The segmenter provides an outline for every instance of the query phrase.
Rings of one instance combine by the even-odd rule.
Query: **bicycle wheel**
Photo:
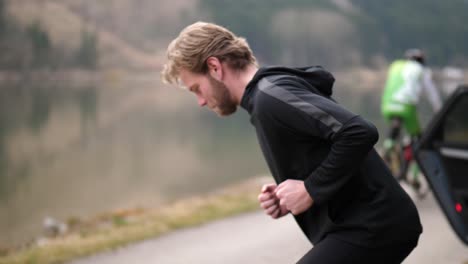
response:
[[[392,174],[398,181],[402,180],[404,175],[402,175],[402,166],[404,166],[404,164],[402,158],[402,153],[401,149],[400,144],[394,144],[392,147],[384,151],[384,153],[383,158],[386,163]]]
[[[410,183],[410,185],[416,193],[418,197],[420,200],[425,198],[426,196],[430,191],[428,184],[425,180],[424,177],[417,164],[413,159],[409,167],[406,178],[408,183]]]

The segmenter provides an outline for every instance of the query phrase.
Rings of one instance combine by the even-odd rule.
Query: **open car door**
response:
[[[422,137],[420,142],[415,151],[416,159],[421,169],[430,185],[434,195],[455,232],[464,243],[468,246],[468,85],[458,87],[458,88],[446,102],[440,112],[432,119]]]

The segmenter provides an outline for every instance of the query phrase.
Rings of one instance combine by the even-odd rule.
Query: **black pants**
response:
[[[356,263],[363,264],[398,264],[402,262],[417,245],[417,241],[411,243],[401,244],[379,248],[368,248],[362,247],[345,242],[332,237],[327,237],[315,246],[296,263],[301,264],[352,264]]]

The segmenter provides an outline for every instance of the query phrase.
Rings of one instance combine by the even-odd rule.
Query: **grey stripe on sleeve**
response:
[[[341,129],[342,123],[337,120],[332,116],[314,105],[308,102],[303,100],[292,93],[281,87],[271,82],[266,78],[264,78],[259,81],[258,86],[261,91],[291,106],[307,114],[315,119],[319,121],[331,129],[335,133]]]

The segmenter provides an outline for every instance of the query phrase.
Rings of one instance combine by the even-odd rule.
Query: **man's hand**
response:
[[[267,184],[262,187],[262,188],[261,192],[258,197],[259,203],[260,201],[260,206],[264,209],[265,213],[275,219],[279,218],[287,214],[288,212],[285,207],[280,206],[279,201],[275,194],[275,190],[278,186],[275,184]]]
[[[311,207],[313,203],[312,197],[310,196],[305,187],[303,181],[299,180],[293,180],[289,179],[281,183],[275,190],[276,197],[280,199],[280,207],[284,207],[292,213],[292,214],[297,215],[305,211]]]

